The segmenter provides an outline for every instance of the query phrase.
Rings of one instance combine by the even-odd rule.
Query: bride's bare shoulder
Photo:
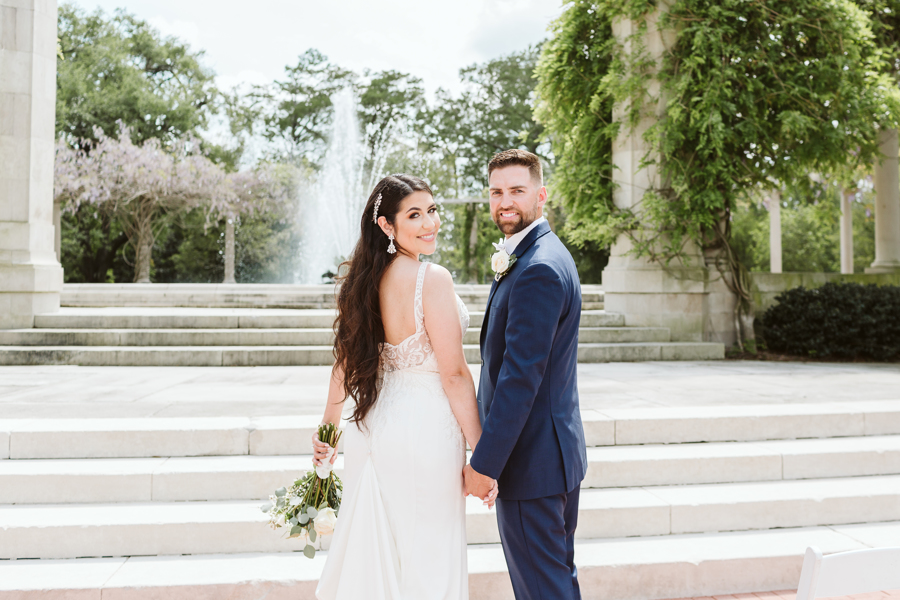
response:
[[[432,263],[427,269],[424,284],[424,296],[427,303],[429,299],[434,300],[439,300],[448,296],[455,297],[455,289],[452,275],[449,270],[439,265]]]
[[[442,266],[434,263],[430,263],[425,276],[425,285],[433,287],[435,286],[439,287],[448,285],[453,286],[453,280],[452,275],[449,270]]]

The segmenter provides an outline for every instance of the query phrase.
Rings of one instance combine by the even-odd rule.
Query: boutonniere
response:
[[[503,239],[498,243],[493,244],[497,252],[491,256],[491,267],[495,274],[494,279],[499,282],[501,278],[509,272],[517,259],[515,254],[510,255],[505,248]]]

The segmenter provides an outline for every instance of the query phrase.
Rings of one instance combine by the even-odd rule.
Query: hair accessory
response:
[[[374,204],[373,217],[373,221],[376,225],[378,221],[378,212],[382,199],[382,195],[383,194],[379,193]]]
[[[393,234],[389,235],[389,240],[390,242],[387,251],[390,254],[395,254],[397,250],[393,242],[394,238]]]

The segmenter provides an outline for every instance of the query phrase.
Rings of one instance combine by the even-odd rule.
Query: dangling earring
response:
[[[395,254],[396,252],[396,248],[393,242],[395,238],[391,233],[389,236],[389,240],[390,242],[387,251],[390,254]]]

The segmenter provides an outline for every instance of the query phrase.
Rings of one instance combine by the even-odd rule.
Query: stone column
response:
[[[55,234],[53,222],[53,188],[55,121],[57,0],[0,0],[0,328],[29,328],[33,326],[35,314],[58,311],[63,274],[55,252]]]
[[[604,301],[606,311],[624,314],[626,325],[668,327],[673,341],[716,341],[731,345],[734,341],[733,297],[726,289],[714,268],[708,270],[702,251],[695,246],[686,248],[686,261],[665,265],[629,254],[633,243],[624,234],[612,245],[610,260],[603,273]],[[642,159],[655,151],[642,138],[643,133],[664,113],[665,105],[658,80],[651,77],[648,90],[652,104],[645,107],[645,117],[635,131],[624,125],[613,145],[613,178],[616,185],[613,198],[617,207],[630,209],[640,218],[643,196],[646,191],[659,187],[659,175],[654,166],[640,168]],[[660,64],[664,51],[674,43],[674,31],[658,31],[659,11],[649,16],[645,44],[647,53]],[[613,33],[625,46],[626,54],[630,51],[627,39],[639,30],[639,23],[619,18],[613,24]],[[621,120],[629,107],[623,103],[614,108],[616,118]],[[658,11],[666,10],[668,2],[660,2]]]
[[[874,180],[876,196],[875,207],[875,260],[870,267],[866,269],[866,273],[891,273],[900,271],[900,163],[898,159],[898,133],[896,129],[880,130],[878,138],[879,148],[882,158],[875,163]]]
[[[782,241],[781,218],[780,212],[781,206],[781,193],[776,189],[771,195],[769,201],[770,233],[770,272],[775,273],[782,273]]]
[[[232,284],[236,283],[235,276],[235,232],[234,217],[227,217],[226,222],[224,259],[224,275],[223,284]]]
[[[853,231],[852,226],[852,204],[854,196],[853,192],[843,189],[840,197],[841,205],[840,236],[840,261],[842,274],[853,274],[854,270]]]
[[[53,209],[54,239],[54,247],[57,261],[61,263],[61,205],[59,201],[54,201]]]

